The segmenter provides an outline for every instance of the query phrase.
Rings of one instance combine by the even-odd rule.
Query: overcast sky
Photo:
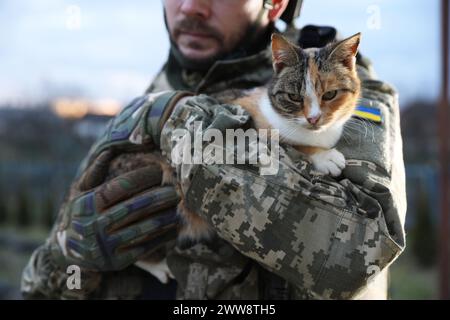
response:
[[[42,99],[50,95],[83,95],[90,98],[113,98],[125,102],[142,93],[167,57],[168,43],[162,15],[162,2],[158,0],[129,0],[125,1],[101,0],[96,1],[80,0],[69,1],[61,0],[0,0],[0,104],[10,101],[25,101]],[[359,32],[363,33],[361,52],[371,59],[380,78],[393,84],[399,89],[402,104],[416,98],[436,99],[439,92],[439,1],[383,0],[305,0],[302,14],[296,25],[314,24],[335,26],[344,37]]]

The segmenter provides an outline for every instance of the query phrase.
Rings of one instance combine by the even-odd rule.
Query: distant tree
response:
[[[0,225],[5,224],[8,222],[8,211],[6,194],[1,185],[0,186]]]
[[[29,227],[32,223],[32,213],[31,198],[28,190],[24,187],[24,183],[19,190],[17,198],[16,214],[17,224],[20,227]]]
[[[45,228],[49,229],[53,226],[55,215],[55,200],[53,196],[53,193],[49,191],[49,192],[46,193],[46,196],[43,203],[42,208],[43,215],[42,224]]]
[[[421,266],[427,268],[432,266],[436,263],[437,255],[437,237],[436,235],[437,229],[433,224],[429,202],[429,198],[424,188],[419,185],[417,189],[416,206],[416,217],[414,225],[409,235],[409,240],[414,257]]]

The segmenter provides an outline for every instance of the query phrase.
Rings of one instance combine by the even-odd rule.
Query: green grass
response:
[[[394,262],[390,269],[390,298],[394,300],[421,300],[438,299],[438,274],[437,265],[430,268],[423,268],[418,265],[407,248],[404,253]]]
[[[14,297],[18,296],[22,272],[30,257],[31,252],[18,252],[15,248],[4,246],[4,244],[0,246],[0,283],[14,289]],[[0,227],[0,233],[1,235],[13,240],[24,240],[40,244],[44,242],[49,231],[40,228],[20,229],[9,227]]]

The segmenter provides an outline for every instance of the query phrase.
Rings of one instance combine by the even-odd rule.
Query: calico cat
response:
[[[360,82],[356,70],[356,57],[360,41],[360,32],[342,41],[330,44],[322,48],[303,49],[291,43],[279,34],[272,34],[272,59],[274,71],[273,79],[267,87],[259,87],[245,92],[239,98],[222,102],[240,105],[250,114],[257,129],[278,129],[281,141],[293,146],[308,157],[317,171],[334,176],[340,175],[345,166],[345,157],[334,147],[340,138],[345,124],[353,114],[360,91]],[[212,233],[207,223],[195,213],[188,210],[181,200],[178,209],[184,223],[177,238],[182,242],[195,242],[209,237]],[[163,273],[170,274],[166,265],[162,263],[144,265],[140,261],[140,266],[155,275]],[[165,174],[166,178],[172,174],[166,165]]]
[[[259,88],[252,91],[245,97],[234,102],[240,105],[249,112],[258,128],[279,129],[281,139],[307,155],[317,170],[323,173],[338,177],[345,165],[345,159],[342,154],[333,147],[341,137],[344,125],[350,118],[354,111],[360,90],[360,82],[356,72],[355,60],[360,40],[360,33],[340,42],[321,48],[302,49],[292,44],[281,36],[274,33],[272,40],[272,57],[275,74],[268,88]]]
[[[334,176],[340,175],[345,166],[345,158],[334,146],[341,137],[345,123],[349,120],[353,113],[360,93],[360,82],[356,70],[356,56],[360,41],[360,32],[340,42],[331,44],[323,48],[302,49],[291,43],[282,36],[274,33],[272,39],[272,59],[274,70],[273,79],[267,87],[260,87],[244,92],[242,97],[224,102],[241,105],[251,116],[257,129],[279,129],[280,140],[293,146],[308,157],[317,171]],[[181,239],[198,241],[208,235],[208,226],[199,216],[185,208],[182,201],[178,210],[186,223],[180,234]]]

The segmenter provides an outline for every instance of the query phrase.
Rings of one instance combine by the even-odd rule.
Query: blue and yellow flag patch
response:
[[[379,123],[383,122],[382,121],[382,118],[380,109],[374,107],[370,107],[359,105],[358,105],[355,110],[353,114],[353,116]]]

